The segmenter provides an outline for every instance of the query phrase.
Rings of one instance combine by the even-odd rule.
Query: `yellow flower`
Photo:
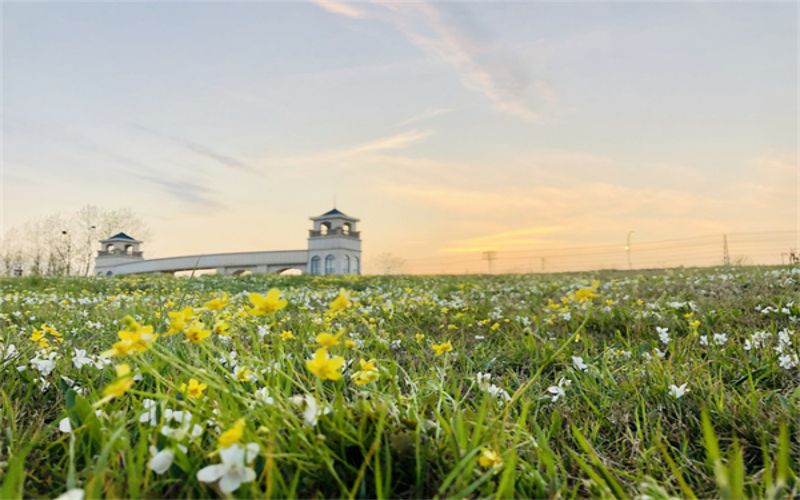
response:
[[[249,299],[253,307],[247,310],[251,316],[259,316],[268,315],[285,308],[287,304],[287,300],[281,298],[281,293],[276,287],[268,291],[266,295],[262,295],[257,293],[252,293],[249,295]]]
[[[345,339],[344,342],[345,347],[349,348],[350,349],[355,348],[357,345],[357,343],[351,339],[347,338],[349,339]]]
[[[329,357],[327,349],[323,347],[316,350],[312,359],[306,360],[306,365],[311,373],[324,380],[331,380],[336,381],[342,378],[341,368],[344,363],[344,359],[340,356]]]
[[[240,417],[231,428],[223,432],[218,439],[218,444],[219,448],[227,448],[239,442],[243,435],[245,427],[245,420]]]
[[[106,386],[103,390],[103,402],[121,396],[131,388],[133,384],[133,379],[130,375],[130,369],[129,365],[123,363],[115,367],[117,378],[115,381]]]
[[[438,344],[432,344],[432,348],[435,352],[435,356],[440,356],[448,352],[454,351],[452,345],[450,341],[449,341]]]
[[[420,333],[415,334],[415,336],[416,342],[421,342],[425,339],[425,335]]]
[[[112,356],[125,356],[130,354],[144,352],[150,348],[152,344],[159,336],[153,333],[153,327],[149,325],[142,325],[136,321],[131,316],[127,316],[122,320],[126,327],[117,334],[120,340],[112,345],[112,347],[106,354]]]
[[[499,454],[496,452],[487,448],[482,448],[478,461],[480,466],[484,468],[494,468],[496,469],[502,467],[502,461]]]
[[[180,311],[171,311],[167,313],[170,319],[169,324],[168,335],[175,334],[182,332],[186,327],[186,323],[193,318],[194,312],[193,307],[187,307]]]
[[[46,337],[44,332],[40,330],[34,329],[32,332],[30,339],[38,345],[39,349],[45,349],[49,347],[49,341]]]
[[[314,338],[319,345],[324,348],[329,348],[338,345],[340,338],[342,334],[333,335],[329,333],[321,333]]]
[[[242,382],[246,382],[251,380],[254,374],[249,368],[243,367],[236,367],[234,371],[234,375],[238,380]]]
[[[229,324],[225,321],[220,319],[221,320],[216,320],[213,326],[213,331],[215,334],[227,337],[228,335]]]
[[[187,342],[197,343],[201,342],[211,334],[210,330],[203,328],[206,326],[200,321],[195,320],[183,331]]]
[[[358,385],[364,385],[379,379],[379,372],[375,364],[375,360],[366,361],[362,358],[359,362],[362,369],[351,375],[351,379]]]
[[[329,307],[329,311],[333,312],[337,312],[346,308],[350,306],[351,302],[345,289],[341,288],[339,292],[338,296],[332,301]]]
[[[227,292],[223,292],[223,296],[208,301],[204,303],[203,307],[209,310],[216,311],[223,309],[227,305],[229,301],[229,296]]]
[[[584,303],[590,301],[595,298],[600,296],[595,292],[599,286],[599,281],[593,281],[591,287],[585,287],[577,290],[572,294],[570,296],[573,300],[580,303]]]
[[[201,383],[195,379],[191,378],[188,384],[181,384],[180,391],[190,397],[196,398],[202,396],[207,387],[207,384]]]
[[[282,331],[279,335],[281,339],[282,340],[286,341],[294,339],[295,337],[291,331],[285,330],[287,331]]]

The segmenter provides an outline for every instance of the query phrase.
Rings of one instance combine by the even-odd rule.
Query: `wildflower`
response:
[[[115,367],[117,379],[103,389],[103,402],[122,396],[125,393],[133,386],[133,379],[130,373],[130,368],[128,364],[124,363]]]
[[[267,387],[262,387],[255,391],[254,395],[258,401],[263,403],[267,405],[274,405],[274,399],[270,396]]]
[[[588,370],[588,366],[584,361],[582,357],[576,356],[572,356],[572,360],[574,368],[577,370],[582,371],[586,371]]]
[[[228,336],[228,330],[230,325],[226,321],[219,319],[214,322],[213,327],[213,333],[222,336]]]
[[[196,343],[202,342],[205,339],[211,334],[210,330],[204,328],[205,326],[202,321],[195,320],[184,330],[184,334],[187,342]]]
[[[289,399],[293,404],[302,408],[303,410],[303,417],[306,424],[310,426],[315,426],[320,416],[330,413],[331,411],[330,407],[326,406],[319,406],[316,400],[313,396],[308,394],[304,395],[296,395]]]
[[[36,343],[39,349],[47,349],[49,346],[49,341],[46,337],[46,334],[41,330],[34,329],[30,337],[30,340]]]
[[[192,413],[184,410],[175,411],[167,408],[164,413],[165,424],[160,429],[161,434],[176,441],[183,441],[188,437],[195,438],[201,436],[203,432],[203,428],[196,424],[192,425]]]
[[[320,346],[324,348],[329,348],[338,345],[340,338],[342,334],[333,335],[329,333],[321,333],[314,338]]]
[[[448,352],[453,351],[453,347],[450,341],[449,341],[438,344],[434,344],[431,346],[434,351],[436,356],[440,356]]]
[[[656,327],[656,330],[658,334],[660,341],[665,345],[669,345],[670,341],[669,329],[665,327]]]
[[[70,421],[69,417],[65,417],[59,421],[59,430],[63,433],[71,433],[73,429]]]
[[[281,293],[276,287],[268,291],[266,295],[252,293],[249,295],[249,299],[253,307],[248,309],[248,314],[252,316],[262,316],[271,314],[285,308],[288,303],[286,299],[281,298]]]
[[[72,488],[59,496],[54,500],[83,500],[85,493],[83,489],[79,488]]]
[[[676,399],[679,399],[686,394],[690,390],[687,387],[687,383],[678,386],[671,384],[669,389],[670,395]]]
[[[359,362],[362,369],[351,375],[351,379],[358,385],[364,385],[379,379],[379,372],[375,364],[375,360],[366,361],[361,358]]]
[[[341,368],[345,360],[340,356],[329,357],[326,347],[323,347],[316,350],[312,359],[306,360],[306,366],[313,374],[322,379],[335,381],[340,379],[342,375]]]
[[[715,333],[713,336],[714,341],[716,345],[721,346],[727,343],[728,337],[729,336],[725,333]]]
[[[144,352],[149,349],[158,336],[153,333],[153,327],[149,325],[142,325],[136,321],[130,316],[126,316],[123,320],[125,328],[119,331],[117,335],[120,340],[112,345],[111,349],[104,354],[111,356],[125,356],[131,354]]]
[[[709,346],[709,341],[707,335],[700,335],[699,340],[700,345],[705,346]]]
[[[581,288],[572,293],[569,297],[576,302],[580,303],[584,303],[589,301],[600,296],[595,292],[599,286],[599,281],[594,281],[590,287]]]
[[[342,310],[350,306],[351,302],[345,289],[341,288],[337,296],[331,303],[329,307],[329,312],[337,312]]]
[[[351,339],[348,338],[344,340],[344,345],[349,349],[351,349],[357,347],[357,342]]]
[[[234,368],[234,377],[241,382],[251,381],[255,379],[255,375],[252,370],[246,367],[238,366]]]
[[[169,319],[169,324],[168,335],[175,334],[182,332],[186,328],[187,322],[191,320],[194,315],[194,311],[192,307],[187,307],[179,311],[174,311],[168,312]]]
[[[150,446],[149,449],[152,456],[148,463],[148,467],[157,474],[160,475],[166,472],[171,466],[174,460],[175,454],[174,450],[167,448],[158,451],[155,446]]]
[[[193,378],[190,378],[188,385],[185,383],[180,385],[180,391],[190,397],[194,398],[201,397],[206,389],[208,384],[202,383]]]
[[[204,303],[203,307],[207,309],[207,310],[216,311],[220,310],[227,306],[229,300],[229,296],[227,292],[223,292],[222,296],[215,298]]]
[[[151,427],[156,425],[157,421],[157,403],[151,399],[147,398],[142,401],[142,405],[146,411],[138,416],[141,423],[148,423]]]
[[[93,364],[93,360],[89,357],[86,356],[86,351],[82,349],[74,349],[74,354],[72,360],[74,367],[79,370],[86,365]]]
[[[779,363],[782,368],[788,370],[793,368],[798,365],[798,356],[795,354],[784,354],[779,357]]]
[[[415,334],[415,339],[417,342],[421,342],[425,339],[425,335],[420,333],[416,333],[418,334]]]
[[[500,455],[496,452],[488,448],[481,448],[480,455],[478,461],[480,466],[484,468],[488,468],[499,469],[502,465],[502,461]]]
[[[279,335],[281,339],[282,340],[286,341],[294,339],[295,337],[291,331],[287,330],[283,331],[279,334]]]
[[[221,463],[207,466],[197,472],[196,478],[201,482],[210,483],[218,481],[219,488],[224,493],[230,493],[237,490],[243,483],[251,482],[256,479],[256,474],[252,467],[249,467],[258,455],[259,447],[257,443],[249,443],[243,448],[237,444],[220,450]]]
[[[221,434],[218,439],[218,445],[220,449],[228,448],[240,441],[243,435],[245,427],[245,420],[241,418],[236,421],[232,427]]]
[[[552,402],[555,402],[559,399],[566,396],[565,388],[571,385],[571,381],[561,377],[556,385],[554,385],[547,388],[547,390],[551,395],[550,397]]]

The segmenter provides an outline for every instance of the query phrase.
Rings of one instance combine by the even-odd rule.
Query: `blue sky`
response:
[[[368,253],[391,251],[409,257],[495,249],[512,249],[619,241],[632,228],[645,240],[726,231],[796,228],[797,72],[797,6],[793,3],[570,3],[496,2],[402,3],[321,1],[257,3],[9,3],[3,4],[3,223],[10,227],[37,215],[76,209],[85,204],[134,208],[148,220],[155,236],[146,249],[151,256],[191,252],[303,247],[308,216],[328,210],[335,195],[340,209],[362,217]]]

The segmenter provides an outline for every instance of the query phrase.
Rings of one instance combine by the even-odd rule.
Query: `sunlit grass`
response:
[[[800,315],[800,273],[787,268],[728,268],[632,274],[410,278],[328,278],[251,276],[236,278],[19,279],[3,281],[0,409],[0,470],[2,497],[57,496],[78,488],[88,497],[213,497],[235,485],[235,497],[501,497],[584,496],[779,497],[796,495],[800,396],[796,330]],[[157,337],[140,344],[119,344],[118,330],[137,331],[128,315],[142,328],[150,324]],[[225,481],[214,475],[238,447],[237,468]],[[110,399],[108,385],[130,375],[132,384],[115,388]],[[46,345],[30,338],[34,329],[45,332]],[[114,365],[129,364],[131,374],[117,376]]]

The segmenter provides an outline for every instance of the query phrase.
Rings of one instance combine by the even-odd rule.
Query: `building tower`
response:
[[[313,222],[313,228],[309,230],[308,245],[308,274],[323,275],[344,275],[361,273],[361,238],[356,226],[358,219],[347,215],[335,208],[319,216],[310,218]]]
[[[104,240],[100,240],[101,248],[98,252],[95,262],[95,273],[99,276],[111,276],[113,273],[112,268],[120,264],[144,260],[142,251],[140,251],[140,245],[142,241],[137,240],[124,233],[120,232]]]

